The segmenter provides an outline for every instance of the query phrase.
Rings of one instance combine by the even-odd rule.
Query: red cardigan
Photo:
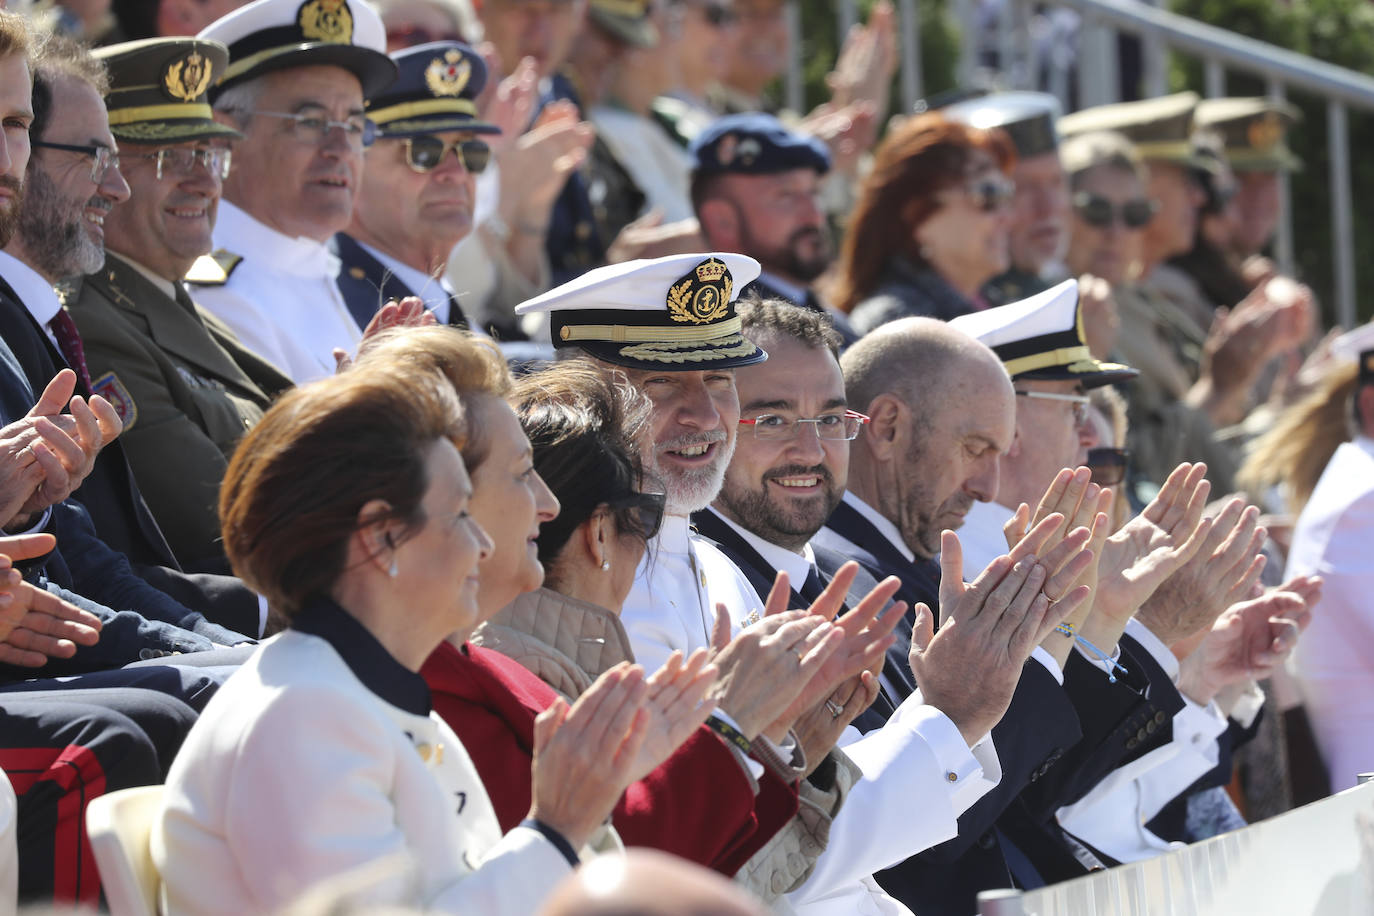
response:
[[[629,786],[613,813],[613,824],[626,845],[658,848],[731,876],[798,812],[797,789],[766,771],[756,797],[732,752],[704,725],[652,774]],[[491,799],[502,830],[509,831],[527,815],[531,802],[531,775],[534,720],[558,695],[534,674],[502,654],[467,644],[460,650],[446,642],[429,657],[421,672],[430,687],[434,708],[457,735],[473,761]]]

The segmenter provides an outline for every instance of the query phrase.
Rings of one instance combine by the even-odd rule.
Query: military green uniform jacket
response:
[[[218,489],[234,447],[244,432],[260,418],[272,397],[292,384],[280,370],[244,347],[224,324],[194,303],[179,284],[175,299],[125,260],[110,254],[103,270],[79,280],[66,297],[66,304],[81,333],[94,390],[112,402],[125,422],[122,442],[144,497],[182,566],[189,571],[226,572],[217,515]]]

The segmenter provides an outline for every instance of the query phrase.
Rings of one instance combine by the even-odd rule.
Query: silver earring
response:
[[[609,571],[611,567],[610,561],[608,559],[604,559],[601,564],[600,567],[602,571]]]
[[[394,555],[387,574],[392,578],[397,578],[398,574],[398,569],[397,560]]]

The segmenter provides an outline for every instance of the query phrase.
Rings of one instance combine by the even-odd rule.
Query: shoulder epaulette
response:
[[[204,286],[216,286],[225,285],[232,273],[242,261],[242,257],[221,248],[211,253],[197,258],[185,276],[187,282]]]

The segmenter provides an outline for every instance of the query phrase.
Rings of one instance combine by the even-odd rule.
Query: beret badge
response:
[[[1284,128],[1279,115],[1274,111],[1265,112],[1263,116],[1253,121],[1247,128],[1247,138],[1251,146],[1255,149],[1266,153],[1280,142],[1284,133]]]

